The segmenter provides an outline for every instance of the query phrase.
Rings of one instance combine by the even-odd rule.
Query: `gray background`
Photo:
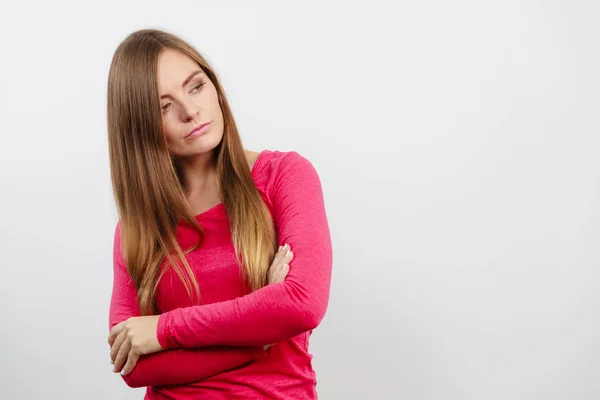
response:
[[[131,31],[147,27],[165,28],[190,40],[215,67],[228,94],[247,149],[296,150],[313,162],[322,178],[335,252],[331,301],[326,318],[313,335],[311,346],[321,399],[500,400],[600,399],[600,296],[598,292],[600,257],[599,69],[600,9],[598,1],[492,1],[350,2],[114,1],[96,2],[1,1],[0,21],[2,39],[0,115],[2,127],[0,151],[1,204],[0,353],[2,398],[13,399],[142,399],[144,389],[130,389],[110,370],[107,315],[112,282],[112,242],[116,216],[110,185],[106,131],[106,86],[109,63],[118,43]]]

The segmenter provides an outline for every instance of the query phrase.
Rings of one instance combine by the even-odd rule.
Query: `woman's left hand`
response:
[[[132,317],[114,326],[111,330],[108,338],[108,342],[111,347],[110,356],[114,366],[113,372],[121,372],[122,375],[126,375],[132,371],[140,356],[157,352],[163,350],[158,341],[157,335],[158,315],[148,316]]]

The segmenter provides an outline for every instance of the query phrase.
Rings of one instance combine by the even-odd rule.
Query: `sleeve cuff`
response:
[[[167,311],[167,313],[160,314],[157,326],[157,338],[159,343],[163,349],[173,349],[178,347],[176,342],[171,334],[170,327],[170,315]]]

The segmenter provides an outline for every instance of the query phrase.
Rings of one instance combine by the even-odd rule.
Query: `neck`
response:
[[[178,160],[177,165],[182,181],[185,192],[188,197],[205,192],[206,188],[211,186],[215,178],[216,172],[216,166],[213,157],[213,152],[209,150],[209,152],[184,159]]]

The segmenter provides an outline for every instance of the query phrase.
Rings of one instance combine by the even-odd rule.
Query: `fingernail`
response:
[[[120,373],[121,375],[125,375],[125,371],[123,369]]]
[[[279,249],[277,250],[281,251],[282,250],[282,246],[279,246]]]
[[[290,251],[288,249],[285,255],[286,258],[288,256]]]

